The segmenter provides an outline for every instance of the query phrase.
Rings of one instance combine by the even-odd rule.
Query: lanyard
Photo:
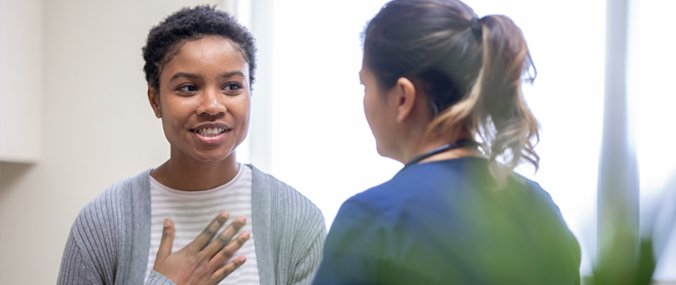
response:
[[[404,165],[406,166],[404,167],[418,163],[423,160],[440,153],[476,144],[476,143],[470,140],[466,139],[462,139],[456,141],[452,143],[446,144],[431,150],[418,156]]]

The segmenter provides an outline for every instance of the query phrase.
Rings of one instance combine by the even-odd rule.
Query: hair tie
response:
[[[473,33],[477,40],[481,41],[482,39],[483,25],[480,18],[473,18],[470,22],[470,27]]]

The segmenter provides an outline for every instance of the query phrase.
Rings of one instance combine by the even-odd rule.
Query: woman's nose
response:
[[[225,95],[221,94],[218,90],[214,90],[214,88],[205,89],[201,95],[201,99],[197,110],[197,114],[203,116],[207,116],[211,117],[220,116],[224,115],[227,110],[224,103]]]

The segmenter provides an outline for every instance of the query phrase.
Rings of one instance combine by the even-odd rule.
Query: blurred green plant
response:
[[[594,285],[650,285],[653,281],[653,277],[657,264],[653,246],[653,242],[651,238],[644,238],[639,241],[638,249],[634,257],[628,259],[619,252],[626,253],[627,250],[618,249],[618,252],[605,252],[599,259],[593,270],[592,275],[585,284]]]
[[[614,227],[605,229],[612,231],[611,238],[599,245],[600,250],[592,271],[592,275],[585,279],[584,285],[650,285],[655,283],[654,276],[663,247],[670,239],[671,234],[676,226],[676,177],[675,175],[666,188],[658,198],[657,203],[646,212],[643,221],[645,225],[643,233],[637,232],[628,215],[623,215],[626,211],[614,209],[619,215],[613,219],[617,222]]]

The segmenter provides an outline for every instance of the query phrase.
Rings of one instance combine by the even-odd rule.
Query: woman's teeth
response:
[[[225,132],[225,128],[202,128],[197,130],[197,133],[203,136],[215,136]]]

